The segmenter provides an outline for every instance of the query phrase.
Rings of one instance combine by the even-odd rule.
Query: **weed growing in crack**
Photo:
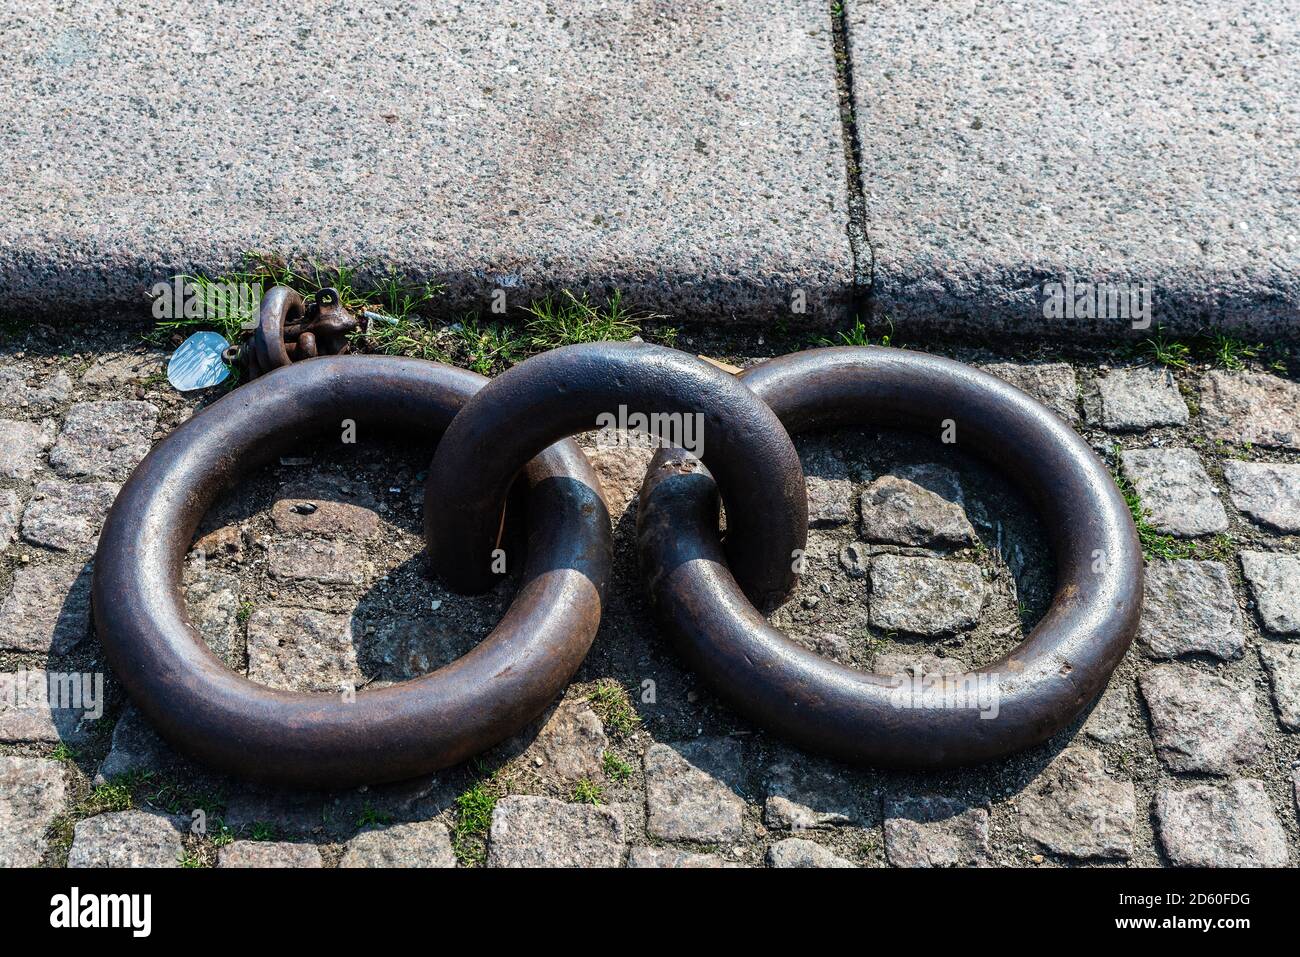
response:
[[[588,697],[590,704],[607,729],[617,738],[624,738],[636,731],[640,724],[640,719],[631,703],[630,695],[624,687],[612,679],[607,679],[599,684]]]

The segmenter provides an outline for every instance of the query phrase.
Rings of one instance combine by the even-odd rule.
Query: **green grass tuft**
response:
[[[626,689],[616,681],[610,679],[600,683],[587,698],[593,709],[609,731],[617,738],[624,738],[636,731],[640,724],[640,719],[632,705],[630,696]]]
[[[586,778],[582,778],[575,785],[571,798],[574,802],[598,805],[602,803],[603,795],[603,788],[598,784],[593,782]]]
[[[867,327],[860,318],[855,318],[853,326],[847,331],[840,331],[833,338],[821,337],[816,340],[816,344],[822,346],[868,346],[877,345],[883,347],[890,347],[901,348],[900,344],[895,344],[893,322],[886,317],[885,324],[886,332],[882,333],[878,339],[873,339]]]
[[[625,304],[621,292],[616,291],[603,305],[593,305],[585,293],[580,297],[565,289],[558,297],[548,296],[528,306],[525,311],[533,317],[525,324],[529,351],[543,351],[566,345],[607,341],[626,341],[640,333],[642,322],[663,318],[650,314],[633,313]]]
[[[607,777],[616,782],[622,782],[630,779],[633,773],[633,767],[612,752],[606,751],[603,757],[603,770]]]

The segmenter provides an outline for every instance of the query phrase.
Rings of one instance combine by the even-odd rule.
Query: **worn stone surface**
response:
[[[143,382],[152,378],[165,375],[167,354],[159,351],[104,356],[96,360],[81,376],[81,382],[86,386],[117,388]]]
[[[1284,533],[1300,533],[1300,464],[1259,463],[1230,460],[1223,461],[1224,476],[1229,485],[1231,499],[1234,505],[1256,522]]]
[[[287,483],[280,491],[271,509],[273,523],[278,532],[290,535],[307,533],[366,540],[378,532],[380,521],[375,500],[358,483],[329,475],[316,475],[311,480]]]
[[[124,480],[152,446],[152,435],[158,419],[158,407],[146,401],[109,401],[76,403],[70,407],[64,418],[62,428],[49,455],[50,464],[60,476],[68,477]]]
[[[1289,857],[1285,831],[1274,812],[1267,794],[1259,781],[1236,779],[1224,785],[1198,785],[1182,789],[1166,787],[1156,792],[1155,817],[1161,845],[1170,862],[1176,866],[1203,867],[1278,867],[1286,865]]]
[[[45,832],[62,811],[68,797],[64,767],[60,762],[43,758],[14,756],[0,756],[0,868],[33,867],[40,863],[46,848]]]
[[[1162,763],[1170,770],[1228,775],[1255,763],[1264,753],[1263,731],[1255,712],[1253,690],[1184,665],[1171,664],[1153,667],[1141,676],[1139,684],[1151,715],[1156,751]]]
[[[889,863],[897,867],[967,867],[985,865],[989,860],[989,815],[985,809],[969,806],[958,800],[934,793],[895,794],[884,801],[884,844]]]
[[[323,860],[317,847],[311,844],[301,844],[286,842],[239,840],[220,848],[218,856],[218,866],[224,868],[323,868]]]
[[[1225,531],[1228,526],[1226,511],[1196,452],[1189,448],[1154,448],[1123,451],[1121,457],[1124,474],[1133,485],[1144,508],[1148,511],[1151,524],[1160,532],[1187,537]]]
[[[1017,800],[1018,822],[1021,834],[1053,852],[1076,858],[1127,858],[1132,855],[1135,820],[1135,797],[1132,782],[1115,780],[1107,773],[1097,752],[1082,747],[1071,747],[1062,752],[1025,790]]]
[[[740,838],[746,802],[736,793],[735,784],[741,773],[741,744],[733,738],[702,738],[671,745],[656,743],[647,748],[644,757],[648,816],[647,829],[651,837],[666,840],[725,841]]]
[[[978,621],[985,594],[984,582],[979,567],[970,562],[887,555],[880,555],[872,559],[870,567],[870,621],[872,626],[888,631],[893,630],[922,635],[937,635],[957,632],[970,628]]]
[[[805,477],[808,503],[809,524],[816,527],[834,527],[851,523],[854,517],[853,500],[853,484],[850,480],[837,478],[829,479],[810,475]]]
[[[623,864],[626,853],[625,830],[621,814],[617,809],[583,804],[572,804],[544,797],[526,796],[511,796],[499,800],[493,812],[488,841],[488,867],[617,867]]]
[[[800,838],[788,838],[770,846],[766,856],[768,866],[775,868],[852,868],[856,865],[814,842]]]
[[[601,721],[585,700],[566,700],[548,712],[540,722],[524,733],[521,744],[525,744],[519,761],[551,780],[574,783],[582,779],[600,780],[604,753],[609,744]]]
[[[1160,426],[1177,426],[1186,424],[1189,417],[1188,408],[1171,373],[1165,368],[1114,368],[1098,380],[1100,399],[1100,423],[1107,429],[1123,431],[1138,431]]]
[[[637,497],[650,461],[657,450],[633,445],[598,445],[584,450],[601,481],[602,493],[611,518],[616,522],[630,506],[635,514]]]
[[[291,581],[312,582],[329,585],[359,585],[366,579],[369,569],[364,552],[359,545],[352,542],[320,539],[276,539],[271,542],[268,555],[269,573],[275,578]]]
[[[780,830],[820,829],[862,823],[866,817],[859,786],[847,778],[842,767],[790,748],[781,748],[767,771],[766,780],[767,797],[764,806],[764,822],[770,828]]]
[[[72,389],[72,382],[65,372],[57,371],[48,376],[29,377],[14,369],[0,368],[0,411],[19,414],[41,414],[53,411],[70,397]]]
[[[43,467],[43,454],[53,441],[53,425],[48,422],[41,423],[0,419],[0,478],[7,478],[27,482]]]
[[[1266,642],[1260,646],[1260,657],[1270,677],[1273,699],[1281,725],[1290,730],[1300,730],[1300,645],[1277,642]]]
[[[174,752],[133,704],[127,703],[114,728],[109,752],[99,766],[95,780],[96,785],[106,783],[128,773],[140,771],[156,771],[171,765],[177,760]]]
[[[339,866],[345,868],[379,868],[390,867],[413,868],[454,868],[457,863],[447,827],[437,822],[412,822],[366,831],[349,840]]]
[[[0,489],[0,557],[6,552],[8,547],[17,535],[23,509],[22,501],[13,489]]]
[[[1286,635],[1300,635],[1300,555],[1269,552],[1243,551],[1240,556],[1244,575],[1250,586],[1264,628],[1269,632]]]
[[[1114,744],[1126,739],[1133,731],[1133,696],[1128,682],[1113,677],[1083,725],[1082,730],[1087,736],[1103,744]]]
[[[104,813],[80,821],[75,825],[73,842],[68,857],[68,866],[76,868],[177,868],[183,855],[183,819],[134,809],[125,811]]]
[[[1075,422],[1079,421],[1078,402],[1078,385],[1076,373],[1068,363],[995,363],[982,366],[983,370],[1027,393],[1068,421]]]
[[[78,743],[87,735],[96,720],[101,720],[105,702],[100,674],[100,687],[96,688],[93,673],[54,676],[41,668],[0,673],[0,743]]]
[[[643,846],[635,846],[629,852],[627,866],[633,868],[661,868],[684,869],[715,868],[731,868],[739,866],[733,862],[729,862],[714,854],[694,853],[678,849]]]
[[[1226,567],[1220,562],[1183,560],[1161,561],[1148,562],[1145,572],[1144,601],[1137,638],[1149,655],[1159,659],[1175,658],[1182,655],[1200,653],[1223,659],[1233,659],[1240,656],[1245,645],[1245,632]]]
[[[865,578],[868,573],[870,557],[869,547],[865,543],[859,542],[850,542],[841,547],[837,555],[840,566],[850,578]]]
[[[0,604],[0,649],[62,655],[67,653],[88,634],[90,623],[90,603],[91,565],[42,565],[19,566],[15,571],[12,591]]]
[[[63,307],[139,302],[153,282],[179,272],[215,274],[240,263],[244,250],[259,249],[332,263],[383,263],[414,279],[446,280],[450,302],[487,304],[495,286],[520,306],[545,291],[620,289],[640,307],[675,314],[791,314],[801,289],[812,317],[845,300],[852,280],[844,162],[830,18],[821,0],[614,8],[596,0],[569,3],[560,16],[543,2],[511,0],[488,19],[452,0],[434,0],[417,15],[395,3],[352,17],[324,0],[247,9],[241,19],[268,27],[249,31],[206,4],[147,1],[126,12],[110,3],[29,6],[0,32],[0,57],[10,64],[0,81],[9,132],[0,146],[0,283],[17,309],[36,300]],[[172,35],[185,47],[162,85],[152,76],[157,54],[142,38]],[[111,124],[57,106],[90,98],[113,103]],[[196,209],[223,211],[210,231],[192,230]],[[303,151],[302,132],[326,124],[334,134]],[[301,55],[296,69],[284,69],[286,36]],[[264,117],[255,125],[229,123],[233,115]],[[351,226],[337,221],[340,206],[351,209]]]
[[[1271,374],[1259,372],[1214,370],[1206,374],[1201,385],[1201,420],[1212,438],[1231,443],[1247,443],[1260,446],[1300,450],[1300,384]]]
[[[249,677],[256,682],[272,687],[298,691],[341,692],[344,687],[356,688],[361,682],[353,640],[350,616],[299,608],[258,608],[252,613],[247,625]]]
[[[240,587],[238,579],[231,575],[208,572],[186,585],[184,591],[187,607],[192,621],[209,647],[231,668],[242,672],[244,668],[245,649],[242,629],[238,620]]]
[[[1132,327],[1193,333],[1212,323],[1283,334],[1300,315],[1300,245],[1292,239],[1299,203],[1285,172],[1300,166],[1300,144],[1285,132],[1300,92],[1300,61],[1289,32],[1298,7],[1233,0],[1211,6],[1195,0],[1162,5],[1159,50],[1145,40],[1152,8],[1110,0],[1063,14],[1056,0],[997,6],[858,1],[845,4],[875,305],[904,330],[974,328],[986,336],[1007,328],[1037,335],[1150,335]],[[1118,310],[1074,288],[1070,310],[1045,310],[1044,282],[1068,280],[1149,283],[1149,310]],[[1047,137],[1053,147],[1027,152],[1022,145]]]
[[[30,543],[57,551],[91,553],[97,544],[100,527],[120,488],[118,484],[109,482],[71,483],[50,480],[37,483],[22,519],[22,537]]]
[[[875,479],[861,494],[862,535],[868,542],[926,547],[949,547],[970,544],[975,540],[974,530],[961,507],[908,480],[889,475]]]

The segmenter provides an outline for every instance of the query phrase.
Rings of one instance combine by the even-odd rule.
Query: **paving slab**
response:
[[[0,28],[0,99],[6,119],[0,138],[0,284],[11,307],[140,302],[152,283],[173,273],[230,268],[248,250],[313,256],[327,262],[391,264],[415,276],[446,281],[452,301],[487,303],[496,287],[522,302],[548,289],[618,287],[646,309],[705,316],[790,314],[794,294],[803,289],[810,315],[846,302],[854,274],[847,233],[847,189],[830,17],[824,0],[723,0],[617,5],[591,0],[556,5],[539,0],[506,0],[489,11],[453,0],[385,0],[361,10],[323,0],[284,5],[255,0],[232,11],[191,0],[120,5],[100,0],[71,6],[39,0],[8,14]]]
[[[1151,283],[1150,324],[1191,331],[1209,320],[1274,332],[1300,320],[1300,197],[1291,173],[1300,163],[1300,140],[1292,134],[1300,111],[1300,46],[1293,41],[1300,2],[1174,0],[1159,7],[1108,0],[1081,8],[1064,0],[1029,0],[1023,3],[845,0],[873,299],[901,327],[1008,329],[1034,333],[1132,334],[1130,318],[1097,318],[1078,308],[1044,315],[1044,282]]]

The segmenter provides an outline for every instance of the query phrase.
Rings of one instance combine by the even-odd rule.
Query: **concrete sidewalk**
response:
[[[623,290],[636,305],[691,319],[841,323],[863,301],[907,330],[1125,335],[1127,318],[1043,314],[1044,282],[1104,280],[1150,290],[1152,321],[1183,331],[1218,321],[1264,333],[1295,329],[1300,312],[1297,170],[1300,166],[1300,1],[1077,6],[1060,0],[995,3],[787,0],[667,0],[621,4],[508,0],[489,9],[450,1],[346,4],[307,0],[287,11],[263,0],[234,5],[147,2],[124,7],[96,0],[75,5],[9,3],[0,28],[0,309],[140,304],[152,283],[180,271],[224,271],[250,250],[397,269],[448,283],[448,305],[485,304],[499,287],[515,305],[553,289]],[[848,61],[837,63],[834,26],[846,22]],[[845,142],[854,147],[862,176],[851,176]]]

